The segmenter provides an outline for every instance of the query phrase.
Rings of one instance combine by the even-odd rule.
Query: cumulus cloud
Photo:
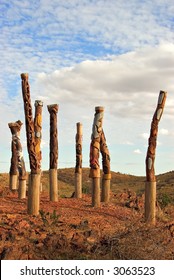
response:
[[[168,129],[161,128],[159,131],[160,134],[163,135],[169,135],[169,133]]]
[[[67,67],[53,72],[49,74],[43,73],[37,76],[35,87],[42,92],[42,96],[49,97],[51,99],[57,99],[61,102],[72,104],[79,106],[91,106],[99,102],[109,108],[110,113],[116,116],[127,118],[131,117],[144,119],[152,117],[156,107],[158,96],[160,90],[174,90],[172,75],[174,68],[174,62],[170,56],[174,57],[174,45],[172,49],[170,45],[161,45],[157,47],[145,49],[135,52],[131,52],[123,55],[113,56],[108,60],[84,61],[71,67]],[[173,110],[170,104],[174,104],[174,99],[169,91],[166,103],[165,113],[165,117],[169,117],[173,114]],[[164,57],[168,60],[168,64],[162,66]]]
[[[69,66],[75,63],[88,59],[94,59],[110,54],[123,53],[143,47],[154,46],[162,42],[168,42],[173,41],[174,36],[172,27],[173,9],[173,1],[169,0],[167,5],[162,1],[141,1],[137,0],[129,1],[117,1],[113,0],[107,1],[102,0],[94,1],[62,1],[52,0],[51,2],[47,0],[35,1],[31,1],[25,0],[21,1],[17,0],[7,2],[3,0],[1,2],[1,26],[0,43],[2,47],[0,51],[3,70],[14,76],[17,72],[26,71],[34,74],[44,70],[50,72],[60,67]]]
[[[139,149],[135,149],[133,152],[136,154],[142,154],[141,150]]]
[[[144,139],[148,140],[147,139],[149,138],[149,134],[147,133],[142,133],[140,136]]]
[[[132,146],[134,144],[132,142],[128,141],[124,141],[123,144],[125,145]]]

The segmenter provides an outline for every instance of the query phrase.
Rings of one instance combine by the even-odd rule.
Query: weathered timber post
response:
[[[26,126],[27,146],[29,157],[31,173],[30,174],[28,190],[28,214],[34,215],[38,215],[39,214],[40,194],[40,164],[38,160],[37,155],[35,148],[35,138],[34,127],[34,123],[32,115],[32,109],[30,95],[30,88],[28,80],[28,75],[27,73],[23,73],[21,74],[22,84],[22,92],[24,104],[25,122]]]
[[[111,178],[110,165],[110,157],[108,148],[106,143],[106,139],[103,130],[102,131],[100,139],[100,149],[102,156],[103,175],[102,178],[102,188],[101,201],[107,203],[109,202],[110,196],[110,182]]]
[[[75,175],[75,197],[78,198],[82,198],[82,129],[83,127],[81,123],[79,122],[75,125],[77,125],[76,142],[76,158]]]
[[[53,201],[58,201],[58,189],[57,170],[58,152],[58,146],[57,127],[57,116],[58,108],[59,108],[57,104],[51,104],[53,105],[48,105],[47,107],[50,114],[50,167],[49,172],[50,196],[50,200]]]
[[[90,176],[92,179],[92,206],[95,207],[99,207],[100,205],[100,170],[99,159],[100,143],[100,139],[102,131],[102,124],[104,112],[104,107],[97,106],[99,107],[95,107],[95,112],[93,126],[91,138],[90,153]]]
[[[14,133],[14,129],[10,122],[8,125],[11,131],[12,135],[11,150],[12,154],[11,158],[11,162],[9,174],[9,182],[10,190],[14,192],[18,190],[17,179],[18,181],[18,175],[17,158],[17,154],[15,141],[13,136],[15,132]]]
[[[35,115],[34,122],[35,140],[35,149],[37,157],[38,163],[39,163],[40,173],[41,171],[41,162],[42,158],[41,147],[42,129],[42,112],[43,102],[40,100],[35,100]],[[40,181],[40,191],[42,191],[42,184]],[[40,180],[41,178],[41,173],[40,175]]]
[[[24,160],[23,156],[22,147],[20,140],[20,133],[21,127],[23,123],[19,120],[14,123],[10,123],[8,124],[12,134],[12,138],[14,143],[17,155],[17,164],[19,175],[19,181],[18,196],[21,200],[22,199],[26,197],[26,177],[27,177]]]
[[[160,91],[156,110],[153,117],[151,125],[150,136],[148,142],[148,146],[146,158],[146,174],[145,195],[145,221],[152,224],[155,224],[156,220],[156,181],[154,165],[155,159],[155,154],[157,142],[158,124],[161,118],[163,111],[167,94],[167,92],[161,91]]]
[[[35,139],[35,150],[36,152],[39,165],[40,170],[41,168],[41,159],[42,161],[41,147],[42,127],[42,112],[43,102],[40,100],[35,100],[35,114],[34,123]]]

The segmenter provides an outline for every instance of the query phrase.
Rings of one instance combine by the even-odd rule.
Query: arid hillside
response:
[[[22,200],[18,199],[18,194],[10,192],[8,184],[8,174],[0,174],[0,259],[112,259],[174,259],[174,171],[163,174],[157,176],[157,222],[155,226],[145,224],[144,219],[144,191],[145,177],[140,177],[112,172],[111,191],[110,203],[106,205],[103,202],[99,208],[91,207],[91,181],[88,168],[83,168],[83,195],[82,199],[76,199],[73,197],[74,189],[74,168],[58,169],[59,185],[59,202],[50,202],[48,194],[49,183],[48,182],[48,171],[43,172],[42,180],[43,190],[40,197],[40,214],[36,217],[27,215],[27,198]]]

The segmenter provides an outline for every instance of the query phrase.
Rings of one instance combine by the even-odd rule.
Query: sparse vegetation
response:
[[[164,208],[172,202],[172,200],[168,194],[164,193],[160,194],[158,197],[158,201],[162,209]]]

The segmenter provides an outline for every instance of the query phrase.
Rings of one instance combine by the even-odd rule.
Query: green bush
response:
[[[39,213],[44,225],[46,226],[47,225],[53,225],[57,223],[60,216],[61,215],[58,215],[55,209],[54,209],[52,213],[48,212],[46,212],[41,209],[39,212]]]
[[[165,208],[168,204],[172,203],[172,200],[170,196],[164,193],[165,194],[160,194],[158,199],[159,205],[160,203],[161,208]]]
[[[87,186],[83,186],[82,189],[82,193],[87,194],[89,194],[89,187]]]

